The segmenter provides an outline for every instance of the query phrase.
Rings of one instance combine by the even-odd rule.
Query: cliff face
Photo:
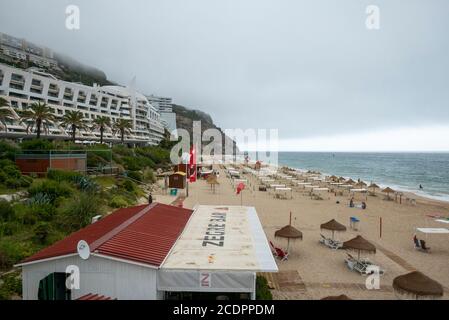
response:
[[[204,133],[205,130],[212,128],[216,129],[220,131],[223,137],[222,143],[223,155],[226,149],[225,150],[226,145],[228,146],[227,150],[233,150],[233,146],[235,146],[235,143],[232,139],[225,135],[221,128],[215,125],[211,116],[203,111],[192,109],[187,108],[183,106],[172,104],[173,112],[176,113],[176,123],[178,129],[183,129],[187,130],[192,137],[193,129],[193,121],[201,121],[201,133]],[[207,142],[203,142],[203,146],[210,143],[206,141]]]

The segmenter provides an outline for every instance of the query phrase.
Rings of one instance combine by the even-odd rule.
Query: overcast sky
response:
[[[126,85],[135,75],[137,88],[143,92],[173,97],[174,102],[208,112],[221,128],[278,128],[281,148],[287,150],[425,150],[449,150],[449,139],[440,132],[449,132],[449,0],[345,0],[288,1],[284,0],[165,0],[87,1],[70,0],[0,0],[0,31],[44,45],[104,71],[110,80]],[[80,30],[72,31],[65,28],[65,8],[70,3],[80,7]],[[380,9],[380,30],[368,30],[365,25],[366,7],[375,3]],[[408,133],[432,139],[432,143],[411,138]]]

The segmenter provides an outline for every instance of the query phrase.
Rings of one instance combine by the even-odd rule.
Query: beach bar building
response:
[[[114,299],[137,299],[141,300],[154,299],[255,299],[255,288],[256,272],[274,272],[278,270],[254,207],[230,206],[197,206],[193,210],[157,203],[121,209],[82,229],[26,259],[18,265],[22,268],[23,300],[44,299],[77,299],[85,297],[98,296]]]

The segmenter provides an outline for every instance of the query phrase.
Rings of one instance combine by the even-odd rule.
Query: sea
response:
[[[286,166],[298,169],[319,171],[323,174],[341,176],[355,180],[360,179],[368,183],[373,182],[382,187],[389,186],[395,190],[412,192],[425,197],[449,202],[449,153],[366,153],[344,152],[279,152],[278,157],[279,166]],[[423,188],[419,188],[420,184]]]

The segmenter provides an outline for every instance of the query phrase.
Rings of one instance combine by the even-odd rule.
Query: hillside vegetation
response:
[[[19,192],[23,195],[13,202],[0,199],[0,272],[8,270],[15,264],[39,250],[63,238],[69,234],[89,224],[94,216],[107,214],[117,208],[130,206],[136,204],[139,198],[147,196],[140,185],[155,183],[155,169],[170,167],[169,150],[166,142],[162,146],[130,148],[120,145],[110,148],[104,145],[98,145],[86,147],[65,142],[38,140],[29,140],[19,144],[0,139],[0,194],[13,194]],[[15,153],[24,150],[84,150],[88,152],[88,167],[111,165],[119,168],[120,176],[90,176],[75,172],[56,170],[49,170],[45,177],[32,177],[22,175],[14,161]],[[13,273],[0,277],[0,299],[6,299],[21,293],[16,291],[17,280]]]

